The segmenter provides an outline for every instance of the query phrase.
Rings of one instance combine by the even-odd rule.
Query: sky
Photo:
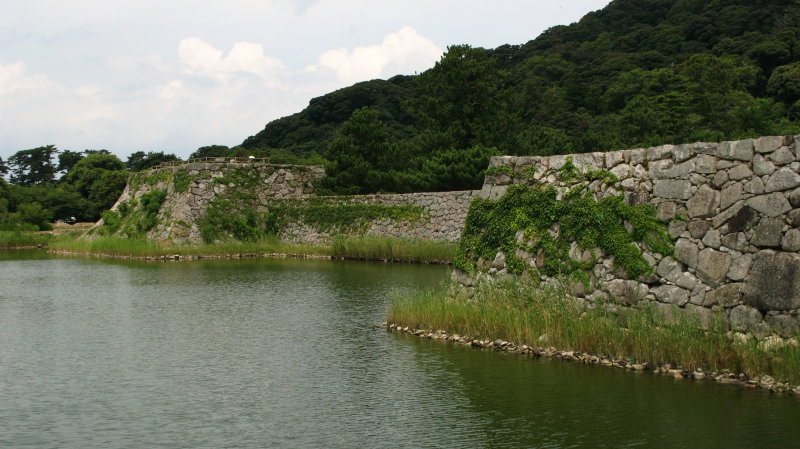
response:
[[[542,1],[538,0],[371,0],[135,0],[4,0],[0,22],[0,157],[6,160],[17,151],[52,144],[61,150],[107,149],[124,160],[134,151],[164,151],[184,158],[201,146],[216,144],[235,146],[273,120],[303,110],[313,98],[360,81],[421,72],[433,66],[449,45],[464,44],[491,49],[504,44],[523,44],[550,27],[578,21],[586,13],[605,7],[609,0]]]

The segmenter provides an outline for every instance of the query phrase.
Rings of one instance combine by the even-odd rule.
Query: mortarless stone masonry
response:
[[[592,272],[590,288],[566,286],[573,295],[590,304],[598,300],[611,300],[626,306],[648,301],[671,316],[682,313],[698,318],[706,326],[712,313],[718,312],[732,330],[764,334],[773,332],[786,336],[795,336],[800,328],[798,313],[800,309],[800,145],[800,136],[769,136],[732,142],[667,145],[652,148],[571,155],[577,167],[608,170],[620,179],[612,188],[598,183],[591,185],[597,198],[622,194],[629,204],[649,203],[657,208],[659,218],[670,220],[669,233],[675,240],[675,256],[662,258],[659,254],[644,253],[655,273],[645,279],[625,279],[607,260],[599,259]],[[492,199],[501,197],[512,183],[530,183],[526,176],[535,167],[534,179],[539,182],[548,170],[562,167],[568,155],[545,157],[493,157],[489,166],[504,166],[517,175],[497,174],[487,176],[480,196]],[[504,272],[502,251],[487,272]],[[464,273],[455,273],[453,278],[468,286],[475,282]],[[544,182],[556,183],[555,179],[544,178]],[[498,170],[494,173],[505,173],[509,170]],[[480,271],[477,278],[488,274]],[[544,282],[556,281],[543,277]]]
[[[246,169],[255,170],[258,177],[256,187],[251,189],[255,196],[254,205],[256,209],[265,211],[276,201],[290,201],[300,205],[315,197],[313,181],[325,175],[321,166],[270,165],[262,163],[217,162],[213,163],[193,163],[157,169],[143,174],[154,180],[152,184],[145,182],[129,182],[112,210],[117,210],[120,204],[134,199],[139,200],[142,195],[157,189],[165,190],[167,195],[158,216],[159,224],[147,234],[148,238],[164,242],[185,243],[202,243],[198,222],[205,215],[207,206],[214,198],[228,194],[231,190],[243,188],[232,183],[218,182],[237,170]],[[479,191],[456,191],[401,194],[382,194],[320,197],[333,204],[375,204],[391,206],[421,206],[425,216],[415,220],[394,220],[385,218],[372,221],[359,230],[359,235],[376,236],[455,242],[459,240],[469,206]],[[287,241],[316,244],[328,242],[340,232],[336,230],[321,231],[305,223],[291,223],[280,231],[279,237]],[[173,182],[174,174],[183,170],[190,180],[188,188],[181,192],[176,189]],[[158,177],[160,171],[168,171],[170,176]],[[95,226],[102,226],[102,219]]]

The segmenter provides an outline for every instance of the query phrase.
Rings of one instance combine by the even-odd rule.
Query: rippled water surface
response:
[[[104,448],[109,447],[761,447],[797,447],[800,436],[800,399],[706,383],[695,383],[658,376],[491,352],[393,334],[371,327],[382,321],[390,292],[435,286],[449,274],[441,267],[294,260],[214,261],[152,264],[45,257],[37,253],[0,253],[0,447]]]

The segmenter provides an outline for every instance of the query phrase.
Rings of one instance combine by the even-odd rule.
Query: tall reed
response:
[[[0,231],[0,249],[6,249],[22,247],[29,247],[42,245],[46,245],[51,240],[52,235],[45,233],[22,231]]]
[[[713,318],[707,331],[688,316],[668,317],[653,307],[627,308],[617,309],[602,307],[587,309],[561,292],[517,281],[505,281],[477,287],[474,298],[468,298],[463,291],[445,285],[437,289],[393,297],[387,317],[388,322],[416,328],[442,330],[481,339],[493,340],[498,338],[532,346],[553,346],[563,350],[572,350],[659,365],[667,363],[690,370],[718,371],[725,369],[751,376],[767,374],[794,384],[800,383],[800,348],[790,345],[771,348],[753,339],[743,343],[731,338],[721,319]]]
[[[372,260],[384,260],[414,262],[452,262],[457,244],[445,242],[417,240],[383,237],[349,237],[339,236],[332,240],[330,255],[335,257],[358,258]]]
[[[51,250],[80,253],[101,254],[114,256],[157,257],[174,255],[189,256],[207,255],[214,256],[241,254],[296,254],[329,256],[339,258],[349,258],[417,262],[451,263],[455,252],[455,244],[381,237],[338,237],[330,244],[317,245],[285,242],[272,236],[253,241],[232,241],[210,244],[190,245],[163,244],[152,240],[111,237],[97,237],[90,239],[60,237],[51,241],[48,246]]]

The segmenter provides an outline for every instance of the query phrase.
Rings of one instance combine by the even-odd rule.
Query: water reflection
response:
[[[382,321],[389,292],[436,285],[449,274],[444,267],[287,260],[204,261],[173,263],[137,263],[116,261],[29,257],[25,260],[0,259],[0,418],[2,447],[541,447],[678,446],[733,447],[790,445],[798,436],[800,401],[710,384],[700,384],[558,362],[534,360],[386,333],[371,326]]]

